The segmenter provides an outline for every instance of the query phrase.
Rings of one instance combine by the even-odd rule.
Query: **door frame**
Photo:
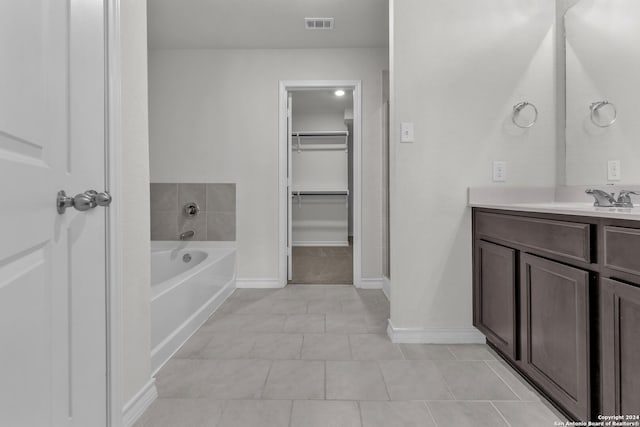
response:
[[[105,131],[105,182],[106,190],[115,197],[107,210],[106,229],[106,329],[105,333],[106,343],[106,367],[107,400],[105,404],[108,427],[118,427],[123,425],[122,366],[123,353],[122,346],[122,324],[121,320],[122,300],[122,272],[123,258],[120,228],[122,217],[122,211],[120,206],[122,190],[121,175],[122,142],[121,105],[121,13],[120,0],[105,0],[105,58],[106,62],[105,79]]]
[[[361,236],[362,217],[361,212],[361,191],[362,177],[361,173],[362,141],[362,115],[361,111],[362,101],[362,82],[358,80],[284,80],[279,82],[279,165],[278,170],[279,201],[278,205],[279,219],[279,242],[278,246],[279,276],[279,283],[283,288],[287,283],[287,160],[287,96],[289,91],[335,89],[341,88],[353,91],[353,171],[353,285],[358,288],[362,287]]]

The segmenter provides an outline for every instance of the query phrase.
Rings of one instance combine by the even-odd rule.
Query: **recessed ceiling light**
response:
[[[334,95],[340,97],[345,95],[345,91],[340,89],[339,89],[334,92]]]

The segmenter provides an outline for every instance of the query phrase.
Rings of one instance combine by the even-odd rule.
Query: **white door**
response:
[[[293,276],[293,258],[292,235],[292,201],[293,197],[292,184],[292,120],[292,95],[289,91],[287,101],[287,263],[288,269],[287,276],[288,280],[292,280]]]
[[[105,190],[105,52],[104,0],[13,0],[0,3],[0,425],[15,427],[68,426],[106,426],[105,208],[99,207],[82,212],[70,207],[62,216],[56,210],[56,193],[64,189],[73,196],[90,189]]]

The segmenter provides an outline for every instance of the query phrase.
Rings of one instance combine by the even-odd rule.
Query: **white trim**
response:
[[[287,189],[287,95],[290,90],[315,90],[337,88],[353,90],[354,101],[353,106],[354,115],[353,132],[353,174],[354,178],[353,199],[353,282],[356,287],[362,287],[361,237],[362,233],[361,200],[362,179],[361,174],[362,142],[362,82],[358,80],[305,80],[301,81],[280,81],[279,88],[279,197],[278,209],[279,219],[279,244],[278,248],[279,272],[279,287],[284,287],[287,283],[287,215],[286,208],[288,200]]]
[[[349,247],[349,241],[294,241],[291,246],[306,247]]]
[[[385,277],[383,277],[383,285],[382,289],[388,301],[392,300],[391,299],[391,282],[389,278]]]
[[[434,344],[481,344],[485,343],[485,336],[475,328],[394,328],[390,318],[388,321],[387,334],[393,343],[411,343]]]
[[[121,183],[122,134],[121,119],[121,16],[120,0],[108,0],[105,4],[106,33],[106,81],[107,85],[106,102],[107,121],[105,127],[107,132],[106,139],[107,146],[105,151],[106,173],[105,189],[113,196],[113,202],[107,210],[107,224],[106,279],[107,283],[106,310],[107,388],[106,399],[107,425],[111,427],[123,426],[122,365],[123,358],[121,313],[122,307],[122,270],[123,256],[121,246],[120,226],[122,222],[122,212],[120,206],[122,184]],[[151,383],[156,394],[155,386]]]
[[[226,300],[235,290],[234,279],[232,279],[219,291],[214,295],[174,331],[151,351],[151,365],[152,377],[156,375],[157,373],[166,363],[184,344],[211,316]]]
[[[124,407],[121,415],[123,427],[131,427],[137,421],[156,399],[158,396],[158,392],[155,383],[155,379],[151,378],[141,389]]]
[[[384,282],[384,278],[380,277],[382,278],[363,278],[361,279],[359,288],[366,289],[383,289]]]
[[[236,281],[236,288],[247,288],[251,289],[272,288],[283,288],[286,284],[286,279],[284,285],[279,278],[237,278]],[[285,270],[285,280],[286,278],[286,268]]]

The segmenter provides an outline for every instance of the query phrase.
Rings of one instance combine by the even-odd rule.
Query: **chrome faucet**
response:
[[[631,208],[635,207],[634,206],[631,199],[630,195],[632,194],[636,195],[640,194],[640,193],[634,191],[622,190],[619,193],[617,202],[616,206]]]
[[[596,189],[588,189],[584,192],[591,195],[595,198],[594,206],[599,207],[618,207],[633,208],[633,204],[630,195],[633,194],[640,194],[633,191],[621,190],[616,201],[614,192],[610,194],[604,191]]]
[[[193,230],[189,230],[182,233],[181,233],[179,237],[181,241],[191,238],[195,236],[195,232]]]
[[[592,195],[595,199],[594,206],[599,207],[614,207],[616,204],[616,200],[614,197],[614,193],[610,194],[604,191],[597,189],[587,189],[584,193]]]

